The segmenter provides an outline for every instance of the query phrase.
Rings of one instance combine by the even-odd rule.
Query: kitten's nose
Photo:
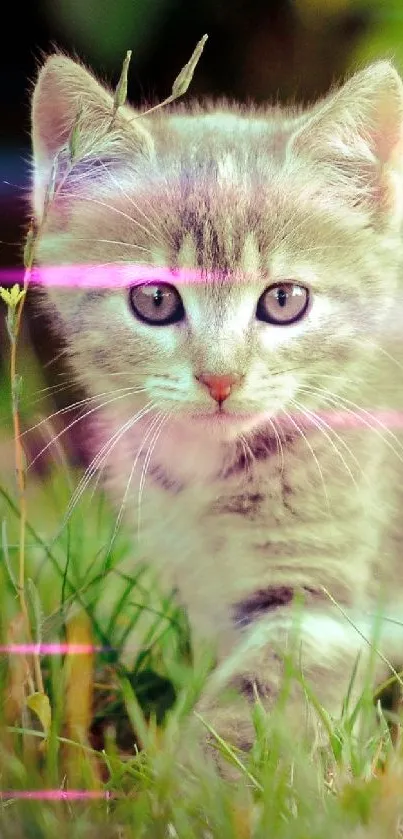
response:
[[[232,390],[239,382],[241,377],[237,375],[218,375],[206,373],[202,373],[197,377],[199,381],[207,387],[210,393],[211,397],[221,404],[223,402],[228,398]]]

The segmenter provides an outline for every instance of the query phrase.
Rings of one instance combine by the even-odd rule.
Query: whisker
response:
[[[35,405],[44,400],[52,397],[69,389],[73,389],[77,387],[77,381],[68,381],[66,382],[60,382],[37,390],[33,395],[38,397],[27,403],[29,407]],[[108,372],[108,378],[114,376],[124,376],[132,379],[132,372],[126,371],[120,372]],[[93,396],[85,398],[94,399],[99,397]],[[67,378],[67,374],[58,374]],[[63,410],[69,410],[69,406],[66,406]],[[102,396],[106,394],[100,394],[97,396]],[[118,388],[115,392],[119,392]],[[29,431],[33,431],[32,427]],[[49,417],[46,418],[48,421]]]
[[[315,396],[320,395],[327,401],[342,409],[374,432],[393,453],[399,461],[403,462],[403,458],[389,440],[376,428],[367,420],[373,420],[377,426],[385,431],[392,439],[399,449],[403,452],[403,445],[396,435],[375,415],[351,401],[340,395],[333,394],[326,389],[310,386],[310,390]],[[301,389],[308,390],[308,386],[301,386]],[[355,410],[347,407],[350,404]]]
[[[101,165],[109,176],[112,182],[118,189],[125,199],[127,199],[136,211],[138,213],[143,217],[145,221],[152,225],[157,235],[161,236],[161,220],[159,219],[157,214],[149,201],[147,201],[152,210],[153,217],[159,222],[159,226],[142,210],[134,200],[132,196],[128,195],[122,187],[122,185],[114,176],[109,167],[101,160]],[[173,242],[173,238],[171,234],[169,234],[172,244]],[[165,233],[169,233],[168,232],[164,224]]]
[[[360,336],[360,340],[364,340],[369,346],[373,347],[383,355],[397,367],[401,371],[403,371],[403,364],[400,362],[383,347],[376,343],[370,340],[369,338]]]
[[[331,513],[329,498],[324,477],[323,472],[321,467],[317,456],[310,442],[308,437],[293,418],[292,415],[283,409],[282,411],[303,439],[309,450],[314,460],[316,466],[319,473],[327,506],[329,514]]]
[[[148,413],[153,408],[153,403],[149,402],[135,414],[130,417],[127,421],[114,432],[102,446],[85,471],[76,490],[80,495],[85,490],[94,474],[99,471],[100,466],[104,465],[110,453],[126,431],[130,429],[134,423]],[[75,502],[72,498],[70,503]]]
[[[78,386],[76,382],[64,382],[47,387],[37,391],[37,394],[42,394],[28,403],[29,407],[36,405],[39,403],[51,398],[55,395],[62,393],[68,390],[73,389]]]
[[[42,424],[51,420],[60,415],[62,415],[81,406],[104,396],[109,396],[113,391],[108,391],[97,395],[88,396],[60,409],[59,409],[29,428],[23,431],[19,437],[23,437],[35,430]],[[129,390],[130,386],[126,388],[120,388],[116,389],[115,393],[120,393],[124,390]]]
[[[245,458],[245,466],[249,469],[255,460],[255,457],[252,448],[249,443],[246,437],[242,434],[240,434],[239,437],[243,450]],[[249,461],[249,464],[246,463]]]
[[[110,267],[114,270],[117,264],[127,267],[128,263],[125,261],[117,262],[115,258],[114,260],[106,261],[101,263],[97,262],[96,264],[89,263],[85,263],[85,272],[88,277],[93,272],[97,272],[102,269]],[[148,254],[149,259],[146,263],[142,258],[140,262],[136,259],[136,266],[140,265],[149,268],[149,262],[152,258],[152,252],[147,248],[141,248],[138,246],[133,245],[133,248],[136,248]],[[122,291],[127,291],[128,285],[122,286],[118,283],[116,287]],[[108,288],[113,290],[115,286],[112,278]],[[85,289],[85,282],[83,286]]]
[[[54,441],[58,440],[61,436],[65,434],[78,423],[82,421],[95,412],[100,410],[108,405],[116,402],[123,398],[133,395],[138,392],[144,391],[144,388],[134,390],[130,388],[123,388],[125,392],[101,403],[73,420],[54,437],[34,458],[27,467],[27,470],[31,468],[38,459],[47,451]],[[56,412],[46,419],[38,423],[29,430],[32,431],[44,422],[49,420],[58,414],[62,414],[71,409],[72,405],[67,408]],[[94,399],[100,397],[89,397],[85,400],[81,400],[76,404],[81,404],[84,402],[93,401]],[[27,432],[23,432],[25,435]]]
[[[140,478],[138,493],[138,537],[140,532],[140,516],[141,504],[146,477],[148,467],[151,460],[151,457],[163,428],[167,421],[169,415],[166,413],[162,415],[162,420],[160,412],[159,417],[160,421],[150,443],[144,462]]]
[[[52,359],[43,364],[43,369],[46,369],[57,362],[61,357],[69,354],[68,348],[64,348],[58,352]]]
[[[322,416],[318,415],[315,411],[313,414],[318,421],[323,424],[323,426],[333,433],[336,438],[345,449],[355,463],[361,473],[362,473],[361,465],[358,459],[342,437],[338,434],[332,426],[324,420]],[[310,410],[304,406],[306,411],[307,410],[310,414]]]
[[[121,240],[113,240],[104,238],[94,237],[75,237],[75,241],[88,242],[106,244],[117,245],[121,245],[126,248],[130,248],[150,254],[150,249],[139,245]],[[107,265],[109,263],[103,263],[103,265]],[[97,268],[101,267],[97,263]]]
[[[296,400],[291,400],[291,401],[303,415],[317,427],[329,442],[337,455],[340,459],[343,465],[350,477],[357,491],[360,489],[350,468],[342,454],[330,436],[325,429],[326,428],[334,434],[336,438],[345,448],[352,458],[358,465],[361,472],[361,468],[359,462],[355,456],[351,451],[343,439],[320,417],[316,413],[309,410]]]
[[[114,212],[121,217],[129,221],[131,225],[135,225],[159,245],[164,243],[148,229],[133,217],[116,207],[103,201],[96,199],[93,197],[87,196],[80,194],[69,193],[63,192],[63,198],[74,198],[75,202],[84,201],[100,206],[109,211]]]
[[[117,444],[127,431],[131,428],[141,419],[149,413],[156,404],[151,401],[129,418],[108,440],[93,459],[87,468],[70,500],[61,528],[56,538],[58,537],[68,522],[81,496],[82,496],[95,473],[108,457]]]
[[[127,500],[134,473],[136,467],[145,443],[156,424],[157,424],[161,414],[159,411],[156,416],[152,418],[151,422],[146,431],[145,437],[139,447],[135,458],[132,464],[131,470],[127,481],[125,490],[116,520],[111,539],[109,545],[108,552],[110,551],[120,526]],[[153,407],[156,407],[155,403]]]
[[[276,439],[277,450],[280,460],[280,469],[282,476],[284,472],[284,455],[282,443],[278,430],[273,420],[268,417],[268,421],[275,435]]]

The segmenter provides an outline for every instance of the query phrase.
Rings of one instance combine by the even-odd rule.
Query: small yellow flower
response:
[[[20,288],[19,284],[15,284],[10,290],[0,287],[0,296],[8,307],[15,309],[19,302],[25,297],[26,291]]]

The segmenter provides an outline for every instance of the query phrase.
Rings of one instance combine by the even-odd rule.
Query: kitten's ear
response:
[[[119,108],[110,131],[113,108],[113,96],[82,66],[64,55],[50,56],[39,72],[32,99],[32,137],[34,164],[34,206],[37,216],[41,215],[45,193],[56,157],[62,149],[67,148],[73,127],[77,123],[77,145],[79,158],[101,158],[106,156],[118,159],[123,156],[151,152],[153,144],[150,136],[138,120],[133,120],[134,112],[127,107]]]
[[[387,61],[379,61],[358,73],[311,111],[306,123],[291,139],[290,150],[309,157],[327,166],[330,178],[335,174],[335,185],[339,176],[341,185],[349,179],[356,182],[357,204],[364,203],[389,223],[399,225],[403,217],[403,204],[401,196],[403,192],[403,86],[401,78],[391,63]]]

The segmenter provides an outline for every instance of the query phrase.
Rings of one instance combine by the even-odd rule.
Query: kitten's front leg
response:
[[[258,621],[248,632],[229,657],[220,664],[213,675],[199,706],[199,712],[206,721],[224,740],[245,751],[249,750],[254,740],[251,706],[257,695],[266,709],[281,708],[281,717],[288,733],[300,739],[305,734],[322,740],[324,736],[318,715],[304,690],[304,680],[318,701],[334,719],[340,718],[344,699],[350,693],[350,712],[365,689],[369,699],[374,688],[392,675],[384,658],[389,656],[394,667],[398,669],[403,654],[403,629],[392,635],[372,625],[366,620],[354,620],[354,626],[333,612],[306,612],[292,616],[288,610],[272,619]],[[224,702],[225,686],[234,688],[230,701]],[[280,694],[284,702],[279,703]]]

